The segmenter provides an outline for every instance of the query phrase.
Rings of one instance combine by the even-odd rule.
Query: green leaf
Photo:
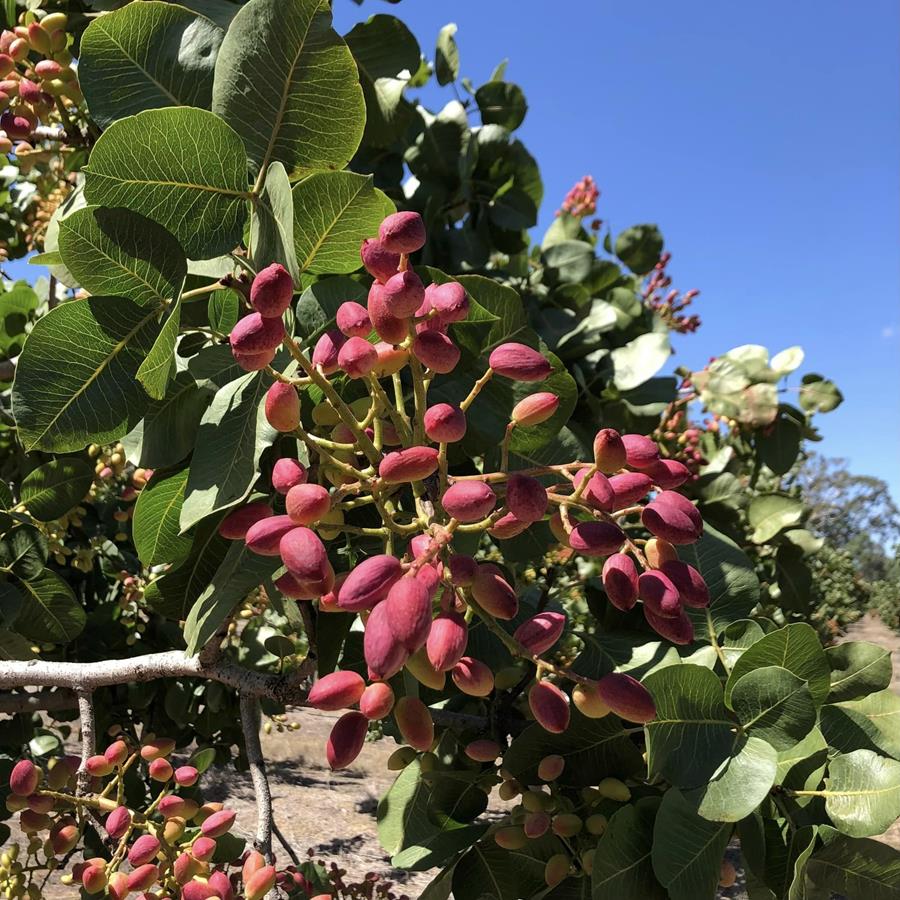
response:
[[[892,675],[892,663],[890,651],[878,645],[863,641],[847,641],[832,647],[826,648],[825,652],[831,671],[831,686],[828,698],[829,702],[859,699],[890,686]]]
[[[5,626],[11,626],[20,612],[24,601],[23,596],[13,582],[9,581],[4,581],[0,583],[0,622]]]
[[[733,541],[707,524],[700,540],[691,545],[684,545],[677,548],[681,559],[698,570],[708,585],[711,599],[708,609],[686,609],[694,624],[699,638],[702,628],[710,640],[732,623],[748,616],[760,600],[760,585],[751,561]]]
[[[714,897],[721,870],[722,857],[730,837],[732,825],[708,821],[696,814],[679,790],[671,789],[665,793],[654,824],[652,855],[653,870],[668,892],[669,900],[697,900]]]
[[[586,279],[590,272],[594,261],[594,251],[591,245],[581,240],[558,240],[545,247],[541,255],[541,261],[547,270],[546,274],[552,283],[580,283]]]
[[[31,471],[22,482],[20,495],[30,514],[37,520],[46,522],[61,518],[78,504],[87,494],[94,480],[94,469],[86,460],[78,458],[60,458],[49,462]]]
[[[802,435],[800,426],[793,420],[783,416],[776,420],[770,428],[757,434],[756,439],[757,447],[760,459],[775,474],[782,475],[788,472],[796,461],[800,450]]]
[[[806,862],[804,873],[807,882],[812,890],[821,891],[823,899],[831,895],[838,895],[869,900],[897,900],[900,881],[900,853],[896,848],[876,840],[854,838],[838,835],[812,854]]]
[[[387,147],[401,136],[413,118],[412,106],[403,98],[405,88],[420,65],[421,54],[418,42],[404,23],[394,16],[378,14],[358,24],[344,37],[356,61],[366,105],[365,143],[378,147]]]
[[[818,727],[812,729],[804,739],[789,750],[779,753],[776,783],[790,789],[799,790],[812,790],[819,786],[824,775],[828,754],[826,741]]]
[[[816,707],[806,682],[787,669],[776,666],[768,666],[752,670],[743,676],[735,683],[732,694],[732,707],[747,732],[764,740],[780,751],[791,748],[804,738],[816,724]]]
[[[792,346],[774,355],[769,364],[772,370],[782,377],[794,371],[802,364],[804,357],[804,352],[801,346]]]
[[[123,436],[139,421],[150,402],[136,378],[137,371],[150,349],[159,330],[157,308],[139,305],[122,297],[91,297],[62,304],[36,322],[18,363],[12,398],[20,439],[27,450],[38,449],[51,452],[66,452],[80,449],[90,442],[109,443]]]
[[[19,525],[8,532],[0,541],[0,568],[22,579],[30,579],[37,578],[43,570],[48,556],[47,540],[39,530],[31,525]]]
[[[136,377],[151,398],[159,400],[164,398],[169,382],[175,376],[176,370],[175,350],[180,328],[182,303],[180,298],[170,307],[161,328],[147,356],[136,373]]]
[[[340,274],[354,271],[360,267],[360,246],[363,239],[375,235],[383,218],[394,211],[393,203],[380,191],[374,188],[372,177],[345,172],[316,172],[299,182],[293,189],[294,221],[293,227],[295,252],[300,272]]]
[[[664,246],[663,238],[657,226],[651,224],[634,226],[620,233],[617,237],[615,243],[615,255],[634,272],[639,275],[645,275],[650,272],[659,260]]]
[[[834,383],[820,375],[811,373],[803,376],[799,397],[800,406],[805,410],[813,412],[828,412],[832,411],[843,402],[843,395]]]
[[[269,385],[269,377],[263,372],[251,372],[227,384],[217,392],[211,404],[202,416],[180,519],[182,531],[186,531],[202,519],[216,512],[224,510],[245,499],[259,475],[259,461],[263,451],[273,442],[277,434],[265,417],[263,400]]]
[[[459,77],[459,53],[455,39],[455,35],[458,29],[456,23],[449,23],[441,28],[437,38],[434,67],[437,80],[439,85],[448,85]]]
[[[433,785],[449,776],[438,772],[429,780],[422,774],[420,760],[414,760],[400,774],[379,803],[377,812],[379,841],[391,857],[392,865],[417,871],[444,864],[453,854],[469,846],[479,839],[488,825],[469,825],[456,820],[452,811],[442,816],[434,815],[431,802]],[[480,790],[469,781],[461,784],[462,791]]]
[[[885,758],[869,750],[861,749],[851,753],[837,756],[829,764],[825,790],[819,793],[825,797],[826,810],[838,830],[853,837],[865,837],[879,834],[888,829],[900,815],[900,762]]]
[[[732,692],[741,677],[758,668],[769,666],[783,667],[808,683],[809,690],[817,707],[823,703],[830,689],[830,672],[825,654],[815,630],[806,623],[795,623],[769,633],[741,655],[732,669],[725,688],[725,702],[732,705]]]
[[[573,707],[569,727],[563,735],[553,735],[535,724],[529,725],[515,738],[504,756],[504,767],[525,784],[536,783],[538,764],[543,757],[550,754],[560,754],[566,759],[566,767],[559,780],[561,784],[579,787],[597,783],[599,779],[608,775],[623,778],[636,774],[643,766],[640,753],[623,728],[620,720],[612,715],[595,720],[584,716]]]
[[[752,530],[751,539],[754,543],[761,544],[768,542],[780,532],[799,524],[804,517],[804,507],[801,501],[795,498],[777,494],[762,494],[754,497],[748,508],[748,520]]]
[[[81,286],[91,294],[127,297],[140,305],[176,298],[180,295],[187,272],[186,258],[178,242],[166,229],[140,214],[124,208],[111,209],[93,206],[77,210],[61,221],[59,229],[59,247],[65,264]]]
[[[527,104],[524,93],[518,85],[503,81],[490,81],[479,87],[474,95],[480,111],[483,125],[497,124],[509,131],[513,131],[521,125],[527,112]]]
[[[24,660],[33,658],[37,655],[32,648],[30,641],[18,634],[4,629],[0,629],[0,660]]]
[[[179,5],[150,0],[129,5],[94,19],[82,35],[78,63],[79,82],[94,121],[104,128],[116,120],[148,109],[173,106],[210,107],[215,60],[224,36],[224,31],[207,18],[193,13]]]
[[[233,541],[210,583],[201,594],[192,607],[185,623],[184,631],[187,648],[186,653],[191,656],[199,652],[247,595],[252,590],[260,585],[282,565],[279,557],[261,556],[250,551],[244,541]]]
[[[839,751],[847,753],[863,747],[900,760],[900,697],[891,690],[881,690],[858,699],[823,706],[821,713],[821,727],[828,744]]]
[[[246,165],[241,138],[227,122],[208,111],[187,107],[174,108],[149,110],[115,123],[104,132],[93,148],[86,171],[85,193],[88,202],[109,207],[124,207],[143,214],[151,212],[153,219],[173,234],[191,259],[207,258],[231,251],[241,239],[248,197]]]
[[[71,587],[59,576],[49,569],[45,569],[36,576],[21,582],[24,603],[16,622],[16,631],[30,639],[39,642],[67,643],[77,637],[82,631],[86,623],[86,614],[77,601]]]
[[[647,764],[651,774],[660,775],[677,787],[692,788],[706,784],[731,755],[735,740],[736,723],[729,718],[723,700],[723,688],[717,675],[708,668],[694,665],[665,666],[644,678],[644,684],[654,697],[658,717],[645,725],[647,740]]]
[[[651,856],[653,844],[653,826],[660,802],[655,798],[644,798],[631,805],[621,808],[612,815],[606,830],[597,845],[594,855],[592,878],[592,897],[596,900],[606,900],[612,896],[622,900],[666,900],[666,893],[657,881],[653,871]]]
[[[257,269],[261,269],[273,262],[281,263],[289,272],[295,285],[299,284],[300,272],[294,247],[294,207],[290,183],[283,165],[277,162],[269,166],[264,184],[252,217],[251,240],[250,244]]]
[[[543,877],[546,860],[551,854],[534,855],[540,850],[540,845],[552,847],[554,851],[563,847],[556,838],[550,839],[545,838],[530,842],[524,849],[515,851],[504,850],[491,841],[476,844],[457,862],[453,878],[453,897],[457,900],[519,900],[524,897],[533,897],[547,888]]]
[[[614,368],[614,384],[621,391],[628,391],[636,388],[654,376],[668,360],[672,351],[667,333],[647,332],[638,336],[623,346],[612,350],[611,355]]]
[[[365,107],[356,65],[346,44],[332,28],[329,4],[315,0],[251,0],[235,15],[224,40],[216,63],[212,109],[240,133],[253,171],[263,171],[271,161],[282,161],[290,177],[302,169],[326,168],[343,169],[359,146],[365,122]]]
[[[164,564],[177,565],[186,559],[191,550],[192,538],[180,533],[179,520],[189,473],[187,468],[172,474],[156,472],[139,495],[135,507],[132,525],[132,532],[136,553],[145,567]]]

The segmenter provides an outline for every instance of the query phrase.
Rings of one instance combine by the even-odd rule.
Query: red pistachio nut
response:
[[[547,359],[537,351],[526,345],[513,342],[509,342],[499,346],[491,352],[489,359],[489,365],[497,374],[520,382],[535,382],[545,380],[552,371],[552,367]]]
[[[468,629],[464,618],[454,611],[448,611],[440,614],[433,620],[426,644],[426,651],[429,661],[435,670],[443,672],[452,670],[465,653],[468,637]]]
[[[229,341],[233,351],[239,354],[257,354],[277,348],[284,341],[285,331],[283,321],[279,318],[266,318],[255,312],[239,320],[232,330],[229,336]]]
[[[414,315],[424,300],[425,294],[425,288],[419,276],[410,269],[394,274],[384,285],[381,294],[385,308],[389,314],[397,318],[404,319]]]
[[[367,303],[369,315],[374,329],[382,340],[392,345],[401,343],[406,337],[408,333],[407,321],[391,314],[386,305],[384,297],[384,286],[374,282],[370,288]]]
[[[519,625],[513,634],[516,640],[534,655],[540,655],[547,651],[557,642],[564,631],[567,619],[564,614],[551,611],[546,611],[537,614]]]
[[[569,545],[575,550],[583,555],[596,557],[605,556],[615,553],[620,549],[625,539],[625,535],[618,526],[608,522],[591,521],[581,522],[574,526],[569,536]]]
[[[453,371],[459,361],[461,354],[459,349],[448,336],[438,331],[424,331],[416,336],[412,346],[412,351],[415,357],[430,370],[439,374],[447,374]]]
[[[365,339],[360,337],[352,337],[347,339],[338,352],[338,365],[349,377],[355,379],[365,377],[374,369],[378,361],[378,353],[374,346]]]
[[[404,450],[394,451],[384,456],[379,465],[379,475],[386,483],[391,484],[419,481],[433,474],[438,469],[438,450],[431,447],[415,446]]]
[[[334,725],[329,736],[326,747],[326,757],[331,769],[336,770],[346,768],[356,759],[362,749],[368,729],[368,720],[361,712],[351,711],[343,715]]]
[[[366,622],[363,643],[364,657],[366,661],[370,680],[388,680],[402,668],[410,654],[404,646],[394,635],[388,615],[388,609],[384,603],[379,603],[371,612]]]
[[[339,306],[336,315],[336,324],[339,330],[347,337],[355,337],[366,338],[372,330],[372,324],[367,309],[362,305],[354,301],[346,301]]]
[[[457,481],[442,494],[441,504],[448,515],[462,523],[469,523],[479,521],[489,515],[496,505],[497,497],[491,487],[482,481],[473,480]]]
[[[337,601],[339,607],[344,610],[355,612],[373,608],[383,600],[392,586],[402,575],[401,561],[394,556],[383,554],[371,557],[358,564],[347,576],[340,588]]]
[[[314,684],[309,693],[307,701],[313,708],[326,711],[332,711],[352,707],[358,702],[366,687],[363,678],[355,672],[348,670],[336,671],[322,677]]]
[[[386,609],[386,616],[395,639],[400,642],[409,653],[413,653],[426,642],[432,623],[431,599],[428,588],[421,579],[407,576],[396,581],[390,589],[383,603]]]
[[[247,546],[252,552],[265,556],[277,556],[280,552],[280,543],[283,536],[297,526],[287,515],[273,515],[261,519],[248,528],[245,535]]]
[[[518,601],[514,590],[505,578],[501,569],[492,563],[483,563],[478,565],[471,587],[472,596],[483,609],[496,618],[507,620],[514,618],[518,610]]]
[[[339,362],[339,351],[346,341],[345,336],[338,330],[334,329],[326,332],[319,338],[314,348],[311,361],[316,368],[320,368],[326,376],[337,372],[340,367]]]
[[[517,473],[509,476],[506,485],[506,505],[509,511],[520,521],[531,523],[538,521],[544,517],[548,504],[548,499],[545,487],[535,478]]]
[[[387,250],[378,239],[367,239],[362,242],[360,253],[361,260],[366,270],[379,282],[384,283],[398,271],[401,254]]]
[[[415,749],[421,751],[426,751],[430,749],[434,741],[434,725],[431,714],[428,708],[418,697],[405,696],[398,699],[395,705],[393,713],[399,730],[404,741]]]
[[[625,448],[627,465],[639,469],[644,469],[652,466],[659,461],[659,447],[651,438],[637,434],[623,434],[622,439]]]
[[[463,656],[451,670],[451,677],[457,687],[461,692],[470,696],[484,697],[490,694],[494,688],[494,677],[490,668],[484,663],[469,656]]]
[[[360,711],[371,721],[383,719],[391,712],[394,704],[394,694],[390,685],[385,682],[377,681],[367,686],[359,700]]]
[[[540,392],[530,395],[517,403],[512,410],[511,421],[522,428],[541,424],[551,418],[557,411],[560,401],[558,396],[551,392]]]
[[[286,495],[292,487],[305,483],[307,479],[307,470],[303,464],[293,458],[285,457],[276,461],[273,467],[272,476],[272,486],[279,494]]]
[[[465,414],[457,404],[439,403],[427,408],[424,417],[424,424],[425,432],[429,439],[438,443],[454,443],[462,440],[466,432],[467,423]]]
[[[407,211],[401,211],[388,216],[383,220],[379,228],[379,239],[383,247],[388,251],[403,254],[408,254],[416,252],[424,246],[426,239],[425,227],[421,215],[415,212]]]
[[[570,719],[569,697],[555,685],[547,681],[539,681],[532,686],[528,695],[529,707],[539,725],[547,731],[556,734],[563,733],[568,727]]]
[[[321,519],[331,509],[331,498],[328,491],[319,484],[297,484],[289,490],[285,498],[286,512],[292,522],[298,525],[309,525]]]
[[[602,581],[608,598],[612,605],[621,610],[626,611],[633,608],[638,598],[638,569],[629,554],[615,553],[608,558],[604,564],[602,571]]]
[[[257,274],[253,280],[250,291],[250,302],[254,309],[264,317],[271,318],[280,318],[291,304],[293,293],[293,283],[289,272],[280,263],[272,263]]]
[[[613,429],[605,428],[597,432],[593,445],[595,463],[600,472],[607,474],[612,474],[625,466],[627,455],[625,446],[621,435]]]
[[[270,425],[278,431],[284,433],[294,431],[300,423],[300,400],[299,395],[293,385],[277,381],[267,390],[264,407],[266,418]]]

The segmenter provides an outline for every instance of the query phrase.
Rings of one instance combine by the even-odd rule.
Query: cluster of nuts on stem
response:
[[[226,839],[234,824],[236,813],[215,802],[204,802],[197,788],[199,770],[190,764],[179,765],[170,759],[176,745],[171,738],[154,738],[137,747],[121,739],[113,741],[102,754],[87,757],[79,773],[80,760],[76,757],[55,757],[45,771],[26,758],[15,764],[10,777],[9,810],[19,813],[19,823],[29,840],[24,860],[16,848],[5,869],[7,897],[41,897],[41,887],[29,878],[36,873],[65,870],[89,823],[102,835],[107,855],[90,857],[76,863],[60,877],[63,883],[77,885],[90,895],[101,894],[120,900],[130,895],[145,900],[179,897],[183,900],[233,899],[260,900],[277,884],[288,894],[311,890],[308,882],[293,866],[280,873],[256,850],[233,857]],[[126,800],[126,777],[136,765],[144,766],[146,781],[158,789],[140,808]]]
[[[513,430],[537,426],[555,416],[560,400],[552,391],[538,391],[521,399],[512,410],[498,470],[457,476],[449,472],[446,449],[466,435],[467,412],[491,377],[536,384],[551,376],[552,365],[539,351],[519,343],[504,343],[490,352],[487,369],[460,404],[427,402],[433,378],[452,372],[461,355],[448,330],[467,315],[469,300],[460,282],[424,285],[407,260],[426,240],[424,225],[417,213],[396,213],[383,220],[378,238],[363,242],[361,260],[373,279],[366,306],[347,301],[336,312],[337,328],[321,337],[309,358],[285,331],[282,315],[291,303],[293,288],[288,272],[276,263],[257,274],[248,292],[254,312],[239,321],[230,335],[234,358],[247,370],[267,369],[276,380],[265,399],[266,418],[277,431],[294,434],[309,452],[310,468],[293,458],[278,459],[271,478],[281,512],[264,500],[232,510],[219,527],[223,537],[243,540],[254,553],[280,557],[286,569],[274,583],[289,599],[317,602],[319,611],[360,613],[365,625],[364,650],[369,685],[357,672],[339,671],[320,679],[310,695],[309,704],[329,711],[359,705],[336,722],[326,752],[332,768],[347,767],[362,749],[369,722],[393,714],[405,742],[421,751],[429,750],[435,738],[430,710],[415,696],[396,698],[388,681],[405,667],[425,684],[443,686],[446,671],[462,693],[484,698],[495,689],[493,674],[485,663],[466,653],[469,622],[477,616],[515,656],[534,662],[537,676],[527,696],[532,715],[545,729],[562,733],[569,724],[569,696],[558,683],[575,682],[575,702],[599,715],[612,711],[635,723],[654,717],[653,701],[638,681],[617,673],[592,681],[543,659],[565,629],[566,616],[553,612],[538,613],[510,634],[499,623],[517,617],[519,604],[513,584],[501,566],[453,551],[454,536],[467,532],[486,533],[501,545],[547,517],[556,540],[582,556],[604,560],[601,577],[611,604],[628,611],[640,598],[647,623],[661,635],[680,645],[693,640],[693,625],[683,607],[705,607],[710,595],[699,572],[679,559],[674,546],[694,543],[704,527],[695,506],[675,489],[691,475],[682,462],[661,458],[658,445],[645,436],[602,429],[595,437],[592,460],[509,471],[509,444]],[[379,538],[384,549],[337,575],[324,542],[343,531]],[[344,513],[364,505],[375,506],[382,524],[376,528],[345,525]],[[300,389],[312,385],[321,397],[308,430],[301,421]],[[282,343],[290,350],[299,378],[269,366]],[[337,387],[363,381],[366,396],[348,406]],[[633,534],[640,524],[650,539]]]
[[[33,12],[25,14],[24,23],[0,32],[0,153],[12,152],[14,141],[19,142],[15,153],[24,155],[33,149],[29,143],[41,121],[47,122],[54,110],[67,101],[77,104],[82,98],[69,47],[69,37],[66,31],[67,19],[65,13],[51,13],[40,19]]]

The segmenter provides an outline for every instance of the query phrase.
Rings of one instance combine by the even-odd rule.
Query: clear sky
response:
[[[677,363],[699,368],[708,358],[743,343],[765,343],[774,352],[797,343],[807,350],[803,371],[818,371],[836,380],[847,399],[837,411],[820,418],[824,454],[848,457],[855,470],[885,477],[900,500],[900,128],[900,68],[897,45],[900,12],[896,0],[785,0],[737,4],[696,0],[613,3],[608,0],[407,0],[395,6],[370,0],[359,7],[347,0],[336,0],[335,18],[340,31],[377,12],[396,13],[409,25],[430,57],[439,27],[456,21],[462,72],[480,85],[502,58],[509,57],[507,77],[523,86],[531,108],[519,133],[541,165],[546,194],[538,234],[543,231],[572,182],[591,173],[603,189],[598,214],[617,230],[646,220],[658,222],[674,255],[670,270],[678,287],[703,290],[695,308],[704,320],[700,332],[677,341]]]

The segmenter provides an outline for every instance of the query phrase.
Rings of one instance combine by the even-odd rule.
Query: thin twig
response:
[[[240,715],[247,757],[256,800],[257,812],[257,828],[254,846],[257,851],[263,854],[268,864],[273,864],[274,858],[272,851],[273,813],[271,794],[259,736],[259,703],[257,697],[247,694],[240,694]]]

